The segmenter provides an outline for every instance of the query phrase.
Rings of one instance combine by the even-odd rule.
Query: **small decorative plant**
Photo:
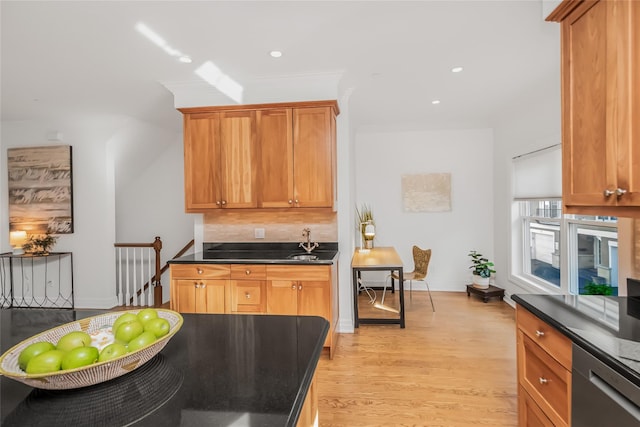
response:
[[[613,295],[613,288],[608,284],[599,284],[592,282],[586,282],[584,289],[584,294],[589,295]]]
[[[48,232],[43,235],[33,235],[29,236],[28,240],[23,246],[24,251],[31,254],[36,255],[44,255],[48,254],[50,250],[57,241],[57,237],[53,236]]]
[[[492,268],[495,264],[491,262],[480,253],[476,251],[472,251],[468,254],[471,258],[472,265],[468,268],[472,269],[472,274],[480,277],[485,279],[490,277],[492,273],[497,272]]]

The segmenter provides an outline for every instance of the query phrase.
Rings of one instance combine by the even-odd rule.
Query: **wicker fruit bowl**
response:
[[[103,331],[107,330],[110,335],[110,327],[116,319],[127,311],[112,312],[71,322],[45,331],[26,339],[5,352],[0,358],[0,374],[15,380],[36,388],[56,390],[80,388],[104,382],[123,375],[136,369],[141,366],[162,350],[167,343],[178,331],[182,327],[183,319],[179,313],[164,309],[156,309],[160,318],[164,318],[171,324],[169,333],[150,344],[135,351],[110,360],[93,364],[79,368],[59,371],[43,374],[27,374],[19,368],[18,358],[22,350],[32,343],[40,341],[49,341],[56,344],[60,337],[72,331],[84,331],[92,335],[104,335]],[[130,310],[131,313],[136,313],[140,310]]]

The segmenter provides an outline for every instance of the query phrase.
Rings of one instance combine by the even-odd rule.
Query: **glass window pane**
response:
[[[529,231],[528,235],[529,241],[529,273],[538,278],[556,287],[560,287],[560,223],[552,221],[531,220],[529,223]],[[552,210],[545,208],[547,213],[552,212]]]
[[[618,252],[617,229],[609,227],[602,227],[578,223],[574,237],[578,251],[573,256],[574,273],[578,278],[578,294],[595,294],[618,295]]]

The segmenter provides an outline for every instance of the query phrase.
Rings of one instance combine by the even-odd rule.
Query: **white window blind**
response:
[[[562,173],[561,146],[558,144],[553,146],[538,150],[531,153],[521,155],[513,158],[513,200],[557,199],[562,197]]]

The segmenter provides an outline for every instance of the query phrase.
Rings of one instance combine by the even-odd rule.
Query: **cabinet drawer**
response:
[[[331,275],[330,266],[304,266],[282,265],[267,265],[267,276],[268,280],[304,280],[311,281],[315,280],[320,281],[327,281],[331,280]]]
[[[266,265],[262,264],[231,264],[231,279],[241,280],[248,279],[253,279],[264,280],[266,277]]]
[[[554,328],[527,310],[518,305],[516,313],[516,317],[518,328],[548,353],[563,366],[568,370],[571,370],[571,359],[572,345],[569,339]]]
[[[230,271],[229,265],[213,264],[179,264],[181,265],[172,264],[170,268],[172,279],[181,278],[198,278],[209,279],[213,278],[222,279],[229,279]]]
[[[569,415],[571,388],[571,373],[528,336],[521,331],[518,331],[519,361],[519,382],[555,425],[569,426]]]
[[[549,419],[531,397],[520,385],[518,390],[519,396],[519,405],[518,409],[519,415],[519,426],[526,427],[555,427]]]
[[[265,281],[245,280],[242,281],[232,281],[231,292],[231,312],[260,313],[265,313]]]

